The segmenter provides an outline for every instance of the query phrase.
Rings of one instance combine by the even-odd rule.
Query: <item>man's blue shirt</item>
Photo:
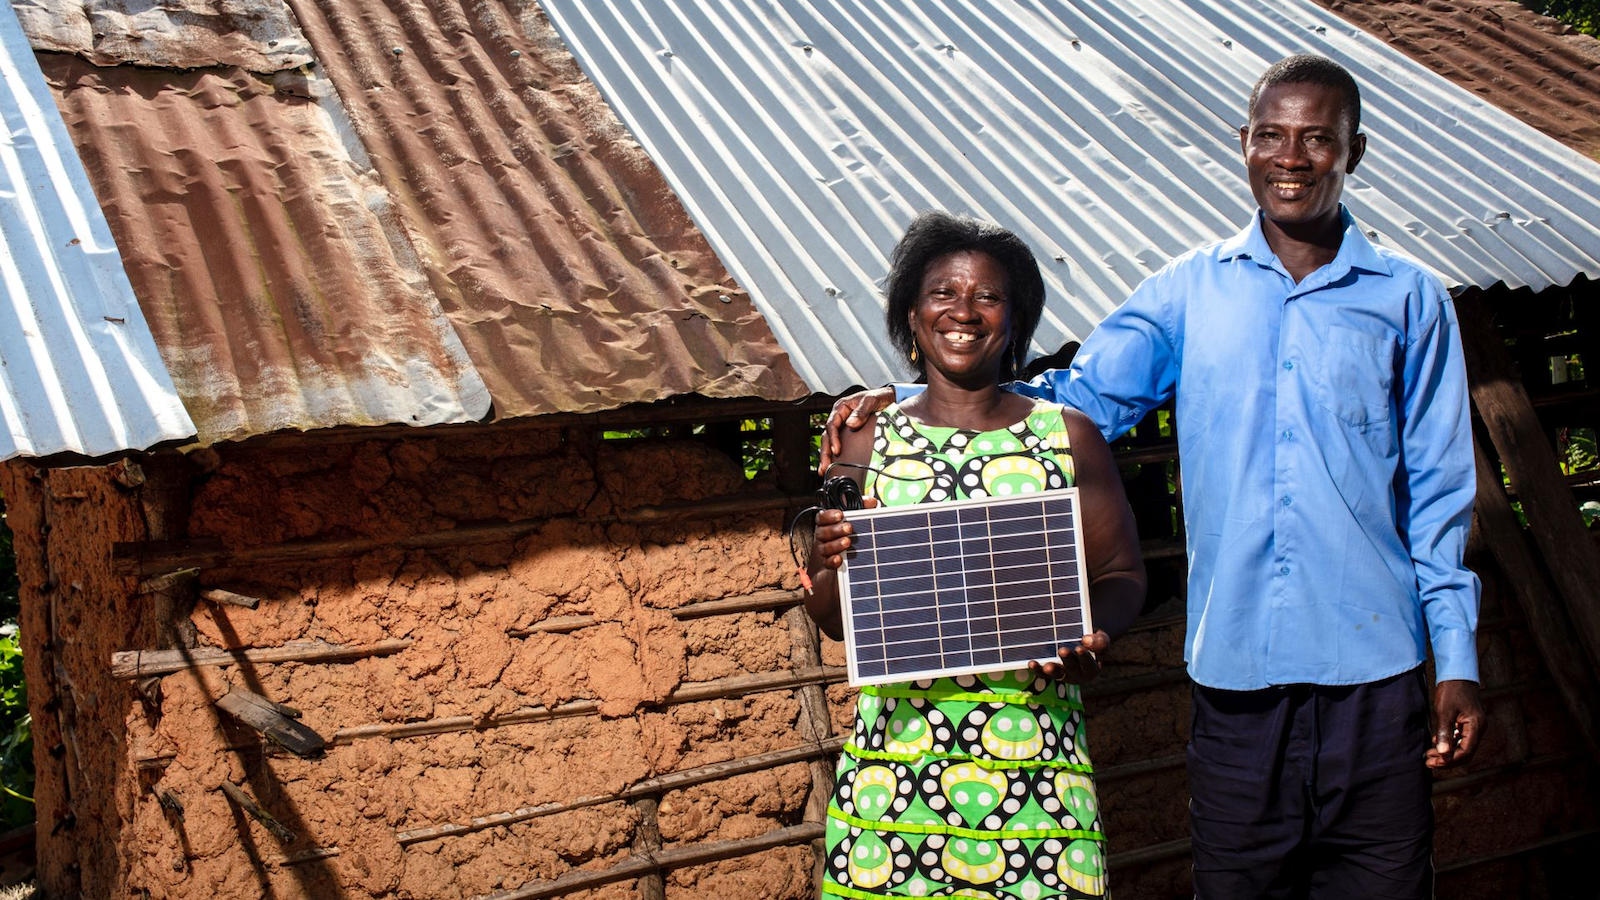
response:
[[[1272,252],[1256,219],[1237,236],[1179,257],[1150,277],[1086,339],[1068,370],[1052,370],[1016,390],[1078,407],[1112,440],[1175,394],[1189,567],[1186,657],[1193,680],[1209,687],[1242,690],[1297,683],[1333,685],[1376,681],[1420,665],[1432,640],[1438,680],[1478,680],[1475,641],[1479,582],[1461,562],[1476,488],[1465,374],[1453,304],[1437,278],[1406,257],[1372,245],[1345,210],[1345,233],[1337,258],[1297,284]]]

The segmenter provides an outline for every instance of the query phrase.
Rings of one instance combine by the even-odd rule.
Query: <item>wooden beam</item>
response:
[[[672,610],[672,615],[679,620],[688,620],[717,615],[723,615],[754,611],[769,611],[796,605],[804,599],[804,590],[775,589],[755,593],[693,603]]]
[[[259,822],[283,843],[291,843],[296,839],[296,835],[278,821],[244,792],[238,785],[225,780],[219,787],[225,795],[244,811]]]
[[[561,718],[599,714],[600,701],[588,699],[573,701],[554,708],[538,707],[502,715],[480,718],[459,716],[405,723],[379,723],[337,730],[328,738],[330,744],[344,744],[355,740],[375,738],[404,738],[475,730],[479,731],[510,725],[548,721]],[[814,667],[805,669],[743,675],[703,682],[682,684],[663,701],[648,706],[655,709],[686,703],[717,699],[729,699],[751,693],[788,689],[811,684],[829,684],[845,680],[844,667]]]
[[[216,701],[216,706],[262,734],[275,744],[300,757],[312,757],[322,754],[327,742],[312,729],[297,720],[299,713],[234,684],[226,695]]]
[[[1495,329],[1481,291],[1467,290],[1457,298],[1456,305],[1473,400],[1510,479],[1522,503],[1529,526],[1585,652],[1592,671],[1600,671],[1600,552],[1586,529],[1572,493],[1563,482],[1559,465],[1505,346]]]
[[[508,636],[515,638],[525,638],[535,634],[546,633],[565,634],[598,624],[598,620],[594,616],[584,615],[551,617],[524,628],[507,629]]]
[[[1501,486],[1501,481],[1482,446],[1474,442],[1477,477],[1476,516],[1486,545],[1504,575],[1505,586],[1527,620],[1530,632],[1568,710],[1592,753],[1600,755],[1600,708],[1595,699],[1600,696],[1600,687],[1577,639],[1571,623],[1546,570],[1536,558]]]
[[[579,870],[552,880],[532,882],[515,889],[481,896],[475,900],[532,900],[563,895],[607,884],[639,877],[647,873],[704,864],[755,853],[781,846],[806,843],[824,835],[824,825],[807,823],[778,829],[765,834],[743,839],[669,848],[641,856],[634,856],[614,866],[596,871]]]
[[[199,592],[199,597],[209,602],[221,605],[230,605],[255,610],[261,602],[259,598],[251,597],[220,589],[206,589]]]
[[[700,766],[642,780],[616,794],[584,797],[478,816],[465,823],[451,823],[396,832],[396,841],[403,846],[430,840],[462,835],[607,803],[625,802],[642,796],[656,796],[667,792],[744,774],[825,757],[838,752],[845,740],[841,736],[818,744],[811,744]]]
[[[112,653],[111,673],[114,679],[127,680],[154,675],[163,675],[194,668],[248,663],[325,662],[345,661],[391,654],[411,646],[413,639],[391,639],[368,645],[339,645],[320,641],[290,644],[271,648],[242,649],[200,648],[151,651],[125,651]]]

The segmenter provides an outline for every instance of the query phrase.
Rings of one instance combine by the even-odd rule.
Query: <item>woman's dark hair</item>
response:
[[[929,265],[939,257],[962,251],[979,251],[993,258],[1007,274],[1006,295],[1015,336],[1007,358],[1013,374],[1022,372],[1027,349],[1042,314],[1045,298],[1044,284],[1034,254],[1019,236],[993,223],[929,209],[917,215],[893,250],[890,269],[885,285],[887,331],[894,346],[906,362],[921,371],[924,360],[911,361],[910,351],[914,342],[908,315],[918,301],[922,280]]]

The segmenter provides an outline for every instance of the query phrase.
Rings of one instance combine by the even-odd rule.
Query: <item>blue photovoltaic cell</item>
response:
[[[1091,627],[1080,572],[1081,541],[1077,530],[1076,488],[1014,497],[856,511],[847,515],[858,536],[841,573],[851,683],[859,685],[1022,667],[1032,660],[1054,658],[1058,648],[1075,645]]]

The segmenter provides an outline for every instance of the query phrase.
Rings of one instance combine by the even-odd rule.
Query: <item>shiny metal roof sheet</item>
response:
[[[0,17],[0,275],[0,461],[19,455],[40,456],[65,452],[94,456],[189,437],[195,430],[176,393],[123,270],[116,245],[18,21],[9,8]]]
[[[688,393],[714,397],[796,398],[807,393],[770,329],[689,219],[662,175],[618,122],[532,3],[452,0],[292,0],[292,5],[396,206],[409,237],[428,266],[432,285],[493,396],[497,417],[592,411]]]
[[[747,287],[811,388],[830,392],[905,375],[887,356],[878,286],[890,248],[916,209],[939,207],[992,218],[1026,237],[1043,263],[1051,298],[1034,347],[1047,352],[1082,336],[1143,278],[1176,254],[1234,233],[1254,209],[1242,172],[1236,133],[1252,83],[1272,61],[1295,52],[1319,52],[1343,61],[1362,85],[1370,154],[1349,183],[1345,201],[1382,242],[1417,256],[1458,283],[1544,286],[1600,273],[1600,167],[1308,0],[1146,0],[1112,3],[1000,0],[924,3],[913,0],[685,0],[681,2],[544,0],[553,21],[579,61],[664,172],[735,277]]]

